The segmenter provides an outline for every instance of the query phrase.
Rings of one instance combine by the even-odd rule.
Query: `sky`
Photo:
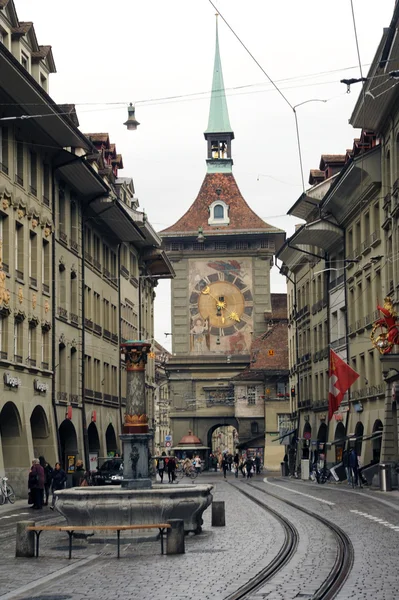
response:
[[[52,45],[57,71],[50,79],[50,94],[58,103],[76,103],[82,132],[107,132],[123,157],[124,168],[119,175],[133,178],[141,209],[145,210],[154,228],[159,231],[174,223],[189,207],[196,197],[205,174],[206,144],[203,135],[207,125],[215,43],[215,10],[208,0],[115,0],[70,0],[66,3],[53,0],[15,0],[19,21],[33,21],[39,44]],[[322,153],[344,153],[359,133],[347,124],[360,90],[359,84],[348,94],[340,79],[360,76],[350,0],[340,0],[327,4],[314,0],[212,0],[219,11],[293,106],[309,100],[329,100],[325,102],[309,102],[297,108],[305,183],[311,168],[318,168]],[[226,25],[219,19],[220,48],[230,119],[235,135],[233,143],[234,175],[245,199],[260,217],[291,235],[298,220],[285,214],[300,195],[302,188],[293,112]],[[395,0],[353,0],[361,62],[366,75],[385,26],[389,27]],[[171,349],[170,324],[170,282],[162,281],[156,289],[155,320],[155,337],[167,349]],[[136,132],[127,132],[124,126],[129,101],[136,104],[136,117],[141,124]],[[271,292],[286,292],[285,279],[273,268],[271,279]]]

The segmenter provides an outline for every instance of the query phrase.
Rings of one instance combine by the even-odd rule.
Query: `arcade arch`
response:
[[[68,465],[68,455],[76,456],[78,453],[78,447],[76,430],[73,424],[70,419],[66,419],[59,425],[59,432],[61,451],[61,461],[64,468],[67,469]]]
[[[106,448],[107,454],[118,452],[118,447],[116,437],[115,430],[111,422],[107,427],[106,432]]]
[[[334,437],[335,443],[336,463],[341,462],[346,441],[346,432],[344,424],[342,422],[338,422],[337,427],[336,425],[335,433]]]
[[[26,467],[30,464],[27,438],[26,434],[26,430],[23,429],[18,409],[14,403],[9,400],[3,407],[0,413],[0,433],[4,464],[6,468],[21,467]]]
[[[382,433],[377,437],[373,437],[372,442],[372,446],[373,462],[377,464],[380,460],[382,444],[382,440],[383,424],[381,420],[377,419],[374,423],[372,433],[375,434]]]
[[[34,455],[35,457],[44,456],[49,463],[53,464],[55,461],[54,447],[51,438],[47,416],[42,406],[38,405],[33,410],[30,418],[30,422]]]
[[[363,423],[359,421],[356,425],[354,434],[356,439],[355,444],[355,448],[357,456],[361,457],[362,445],[362,441],[363,443],[362,437],[364,433],[364,427]]]

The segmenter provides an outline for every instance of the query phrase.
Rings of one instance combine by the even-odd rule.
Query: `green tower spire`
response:
[[[204,134],[213,133],[232,133],[232,129],[230,124],[225,92],[219,47],[218,26],[218,15],[216,15],[216,42],[214,66],[210,108],[208,126]]]
[[[207,169],[208,173],[231,173],[233,162],[231,155],[231,142],[234,138],[234,134],[230,124],[225,92],[219,47],[218,28],[218,15],[216,15],[216,44],[213,76],[211,98],[208,125],[204,135],[208,145],[207,160]]]

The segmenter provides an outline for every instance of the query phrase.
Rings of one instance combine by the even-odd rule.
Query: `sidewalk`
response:
[[[23,499],[19,500],[16,500],[14,504],[12,504],[8,502],[2,505],[0,505],[0,517],[5,514],[12,512],[17,512],[22,509],[29,509],[30,504],[29,506],[27,499]]]

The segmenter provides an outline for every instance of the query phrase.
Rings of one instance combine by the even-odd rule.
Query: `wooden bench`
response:
[[[171,525],[167,523],[156,523],[158,524],[138,525],[132,525],[110,526],[103,525],[99,526],[48,526],[44,525],[40,526],[29,526],[25,529],[28,531],[33,531],[36,537],[36,557],[39,557],[39,539],[42,531],[64,531],[68,533],[69,537],[69,559],[72,559],[72,540],[74,532],[108,530],[117,532],[117,558],[120,559],[120,532],[128,530],[151,529],[158,529],[160,534],[161,546],[161,554],[164,555],[164,534],[166,530],[171,529]]]

